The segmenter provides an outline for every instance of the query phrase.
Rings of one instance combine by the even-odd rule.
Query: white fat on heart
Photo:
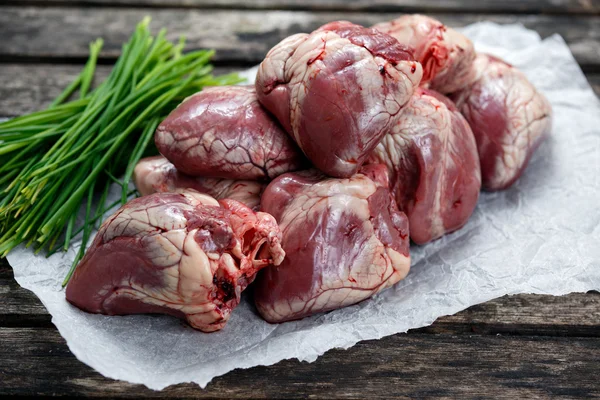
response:
[[[183,254],[179,263],[179,279],[178,290],[182,300],[188,301],[195,297],[200,291],[209,292],[208,288],[212,287],[213,273],[211,266],[211,262],[205,252],[200,245],[195,239],[195,235],[199,229],[189,231],[184,241]]]
[[[186,233],[185,229],[179,229],[175,230],[172,230],[164,234],[159,234],[142,237],[141,241],[146,253],[146,256],[151,260],[153,264],[159,267],[165,267],[174,265],[178,263],[182,256],[182,246]]]

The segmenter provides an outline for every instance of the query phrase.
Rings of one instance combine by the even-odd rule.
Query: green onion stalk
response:
[[[97,60],[103,45],[101,38],[91,43],[89,59],[80,74],[51,104],[47,109],[0,123],[0,256],[4,257],[18,245],[33,246],[36,252],[46,250],[48,256],[62,250],[66,251],[75,237],[81,234],[82,244],[64,281],[65,285],[84,254],[86,246],[94,230],[99,226],[106,211],[120,204],[125,204],[136,192],[130,188],[134,167],[142,156],[156,152],[152,139],[156,127],[182,100],[207,86],[229,85],[242,82],[236,74],[213,76],[210,60],[215,51],[204,49],[183,54],[184,38],[175,43],[168,40],[164,29],[152,37],[149,27],[150,18],[145,18],[136,28],[106,80],[92,89]],[[121,188],[121,196],[117,202],[107,204],[109,189],[116,182]],[[84,216],[83,221],[77,221],[81,211]]]

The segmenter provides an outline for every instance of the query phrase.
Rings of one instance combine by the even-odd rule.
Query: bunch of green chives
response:
[[[90,57],[81,73],[47,109],[0,123],[0,256],[4,257],[19,244],[35,245],[36,251],[47,249],[50,255],[61,249],[67,250],[74,236],[82,233],[83,243],[65,283],[81,258],[93,229],[100,224],[104,212],[117,204],[106,204],[110,185],[116,182],[123,188],[120,203],[124,204],[133,193],[128,189],[135,165],[148,150],[157,125],[181,100],[207,86],[226,85],[241,82],[235,74],[213,78],[209,61],[214,52],[201,50],[183,54],[184,40],[174,43],[167,40],[164,28],[154,38],[149,31],[149,18],[145,18],[137,27],[131,38],[122,48],[122,53],[107,79],[91,91],[96,64],[103,43],[100,39],[90,45]],[[76,224],[80,209],[85,209],[84,223]],[[94,196],[99,196],[98,207],[92,207]],[[77,93],[79,98],[67,101]]]

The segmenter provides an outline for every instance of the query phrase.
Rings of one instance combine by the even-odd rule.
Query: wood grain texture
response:
[[[596,292],[588,293],[574,293],[563,296],[553,296],[526,294],[507,296],[471,307],[457,314],[440,318],[432,326],[421,329],[420,332],[437,333],[459,333],[461,328],[466,332],[471,332],[481,334],[509,334],[532,335],[567,336],[585,336],[600,337],[600,294]]]
[[[78,65],[17,64],[0,64],[0,117],[12,117],[43,109],[75,78],[83,66]],[[600,73],[586,75],[595,91],[596,95],[600,97]],[[96,81],[100,82],[109,74],[110,66],[101,65],[97,67]],[[218,74],[228,73],[233,71],[240,70],[240,67],[217,67],[213,73]]]
[[[294,33],[312,30],[331,20],[346,19],[367,26],[396,17],[398,13],[366,13],[278,11],[210,10],[99,8],[81,8],[3,7],[0,13],[0,36],[11,40],[0,40],[0,59],[20,58],[54,60],[84,60],[88,53],[88,44],[97,37],[104,37],[106,43],[101,57],[112,58],[118,56],[121,44],[127,40],[137,22],[147,15],[153,17],[153,27],[168,27],[170,39],[175,39],[184,33],[188,38],[189,48],[213,48],[217,50],[216,62],[239,62],[250,64],[260,62],[268,50],[282,39]],[[527,27],[537,30],[543,38],[557,32],[564,37],[578,61],[584,69],[597,69],[600,65],[600,17],[529,15],[456,14],[434,15],[450,26],[462,26],[476,22],[488,20],[500,23],[521,23]]]
[[[5,259],[0,259],[0,327],[15,326],[21,327],[30,326],[51,326],[51,318],[39,299],[31,291],[21,288],[14,279],[12,270]]]
[[[0,64],[0,117],[12,117],[25,114],[44,109],[75,79],[82,69],[82,65],[13,64],[12,64]],[[99,83],[107,77],[112,67],[99,65],[97,69],[95,84]]]
[[[192,384],[180,384],[156,393],[141,386],[107,379],[75,360],[57,331],[49,329],[0,328],[0,395],[21,395],[25,394],[109,397],[152,398],[156,397],[205,398],[397,398],[402,397],[485,398],[491,396],[508,399],[558,396],[570,398],[600,396],[600,388],[597,383],[598,361],[600,357],[600,338],[568,338],[447,335],[396,335],[379,340],[363,342],[347,350],[332,350],[311,364],[289,360],[270,366],[234,371],[215,379],[204,391]]]
[[[317,11],[332,10],[351,12],[356,11],[420,12],[445,12],[462,13],[469,12],[538,13],[566,13],[595,14],[600,13],[600,0],[531,0],[527,1],[517,0],[482,0],[478,1],[462,0],[448,0],[444,1],[434,0],[83,0],[23,0],[12,0],[5,3],[22,5],[26,4],[65,5],[82,7],[97,6],[146,7],[166,7],[205,8],[272,9],[305,10]]]
[[[564,296],[520,295],[503,297],[489,302],[473,306],[457,314],[440,318],[431,326],[412,331],[412,333],[493,334],[504,334],[593,337],[600,337],[600,293],[574,293]],[[5,260],[0,260],[0,327],[52,327],[50,317],[38,298],[31,292],[20,287],[13,278],[12,270]]]

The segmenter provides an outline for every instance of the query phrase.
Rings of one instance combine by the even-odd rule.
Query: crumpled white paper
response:
[[[413,266],[408,278],[372,299],[351,307],[289,323],[270,325],[259,318],[246,297],[221,332],[207,334],[195,331],[176,319],[165,316],[109,317],[84,313],[66,303],[60,283],[73,258],[74,250],[46,259],[20,247],[7,257],[20,285],[35,292],[52,315],[52,320],[77,358],[108,377],[143,384],[154,390],[182,382],[195,382],[203,387],[213,378],[234,369],[273,364],[289,357],[311,362],[328,350],[336,347],[347,348],[361,340],[374,339],[431,324],[435,319],[506,294],[525,293],[562,294],[600,289],[600,104],[562,38],[558,34],[541,41],[537,33],[517,25],[501,26],[490,23],[479,23],[463,29],[480,50],[500,56],[524,71],[535,86],[549,98],[555,114],[552,136],[538,149],[525,174],[509,191],[482,194],[474,215],[463,229],[425,246],[412,248]]]

